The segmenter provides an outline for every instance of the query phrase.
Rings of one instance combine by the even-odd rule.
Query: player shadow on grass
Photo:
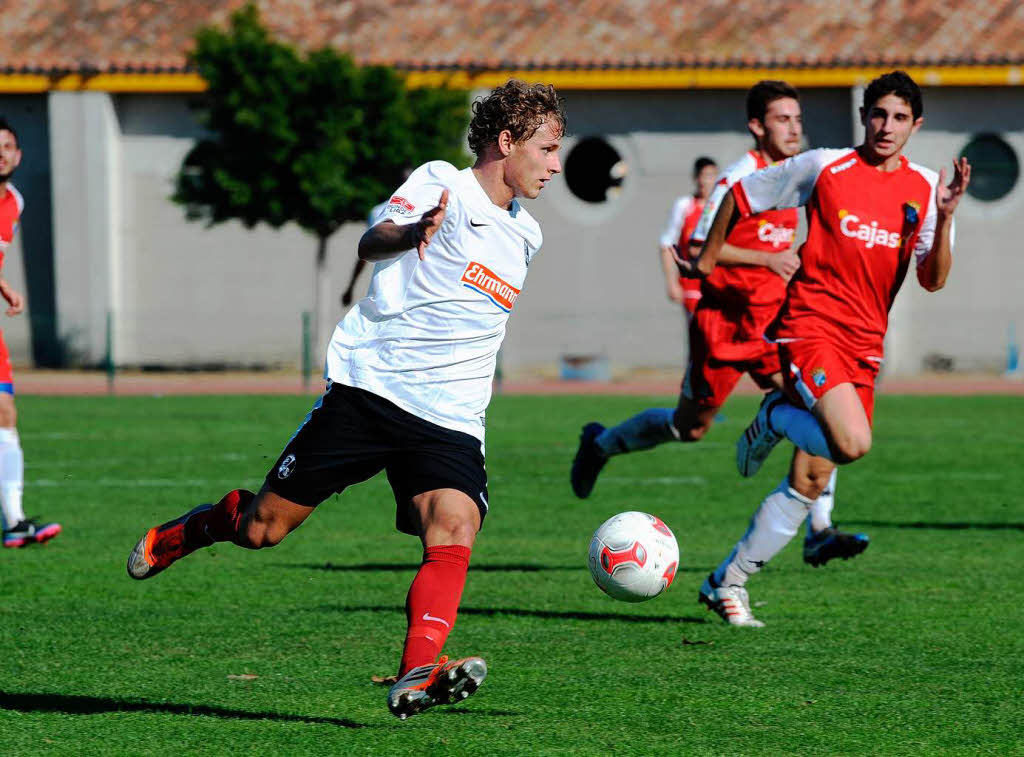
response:
[[[161,713],[194,716],[209,716],[227,719],[250,720],[267,720],[329,725],[354,729],[379,727],[342,718],[238,710],[206,705],[198,705],[75,695],[8,692],[0,691],[0,709],[24,713],[35,712],[49,712],[73,715],[91,715],[110,712],[128,712]]]
[[[709,622],[706,617],[632,615],[608,612],[562,611],[536,610],[517,608],[485,608],[459,607],[459,616],[469,615],[488,616],[508,615],[519,617],[531,617],[543,619],[599,621],[617,621],[629,623],[663,623],[670,622],[703,624]],[[389,612],[405,614],[406,610],[400,606],[356,605],[322,605],[311,609],[320,612]]]
[[[323,564],[306,563],[302,564],[289,564],[284,567],[335,572],[415,571],[420,568],[420,563],[381,563],[345,564],[339,565],[328,562]],[[576,571],[585,570],[586,566],[574,565],[494,564],[470,564],[470,572],[531,572],[554,571]],[[689,572],[707,574],[709,568],[679,567],[676,573],[684,573]]]
[[[887,528],[950,530],[965,530],[969,529],[990,530],[1017,530],[1024,531],[1024,523],[970,522],[927,522],[917,521],[905,522],[870,520],[862,520],[850,521],[844,520],[842,525],[847,526]]]

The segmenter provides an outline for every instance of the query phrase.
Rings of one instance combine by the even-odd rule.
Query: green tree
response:
[[[469,160],[462,146],[469,115],[467,92],[449,89],[407,89],[401,76],[389,66],[358,66],[350,56],[325,47],[305,54],[271,36],[262,23],[256,8],[250,4],[233,14],[227,31],[208,26],[198,30],[191,62],[208,85],[203,102],[202,119],[208,133],[186,156],[178,174],[173,199],[185,207],[186,218],[215,224],[237,219],[250,228],[263,222],[275,228],[293,222],[317,237],[314,334],[321,348],[326,341],[332,295],[326,271],[327,244],[330,237],[346,222],[364,221],[372,207],[383,200],[401,183],[405,170],[435,158],[466,166]]]

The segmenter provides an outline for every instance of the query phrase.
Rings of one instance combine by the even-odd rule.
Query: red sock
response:
[[[211,542],[234,541],[237,533],[240,519],[245,509],[255,495],[252,491],[238,489],[228,492],[211,510],[191,516],[186,524],[186,542],[195,545],[207,545]]]
[[[399,678],[412,668],[433,662],[441,651],[447,638],[455,623],[459,604],[465,583],[471,552],[470,548],[459,545],[426,547],[421,566],[409,590],[406,603],[408,628],[399,673]]]

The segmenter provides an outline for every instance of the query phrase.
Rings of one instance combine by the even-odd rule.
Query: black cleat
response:
[[[869,544],[869,537],[863,533],[852,534],[841,531],[834,527],[829,527],[806,538],[804,543],[803,558],[805,562],[815,567],[825,564],[833,558],[849,559],[865,551]]]
[[[597,436],[606,429],[601,423],[592,422],[585,425],[581,432],[579,446],[572,464],[570,476],[571,485],[574,493],[578,498],[585,499],[590,495],[600,472],[609,459],[601,453],[594,441]]]

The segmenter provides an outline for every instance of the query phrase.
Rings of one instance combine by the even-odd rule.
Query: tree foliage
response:
[[[462,146],[468,117],[468,93],[449,89],[408,89],[395,69],[383,66],[359,66],[347,55],[325,47],[305,54],[271,37],[252,4],[232,15],[228,30],[206,27],[198,31],[191,61],[208,85],[203,104],[203,122],[209,134],[187,154],[177,178],[174,200],[185,206],[187,218],[217,224],[235,218],[250,228],[262,222],[277,228],[292,221],[324,241],[347,221],[360,221],[402,181],[405,169],[439,158],[464,166],[469,160]]]

